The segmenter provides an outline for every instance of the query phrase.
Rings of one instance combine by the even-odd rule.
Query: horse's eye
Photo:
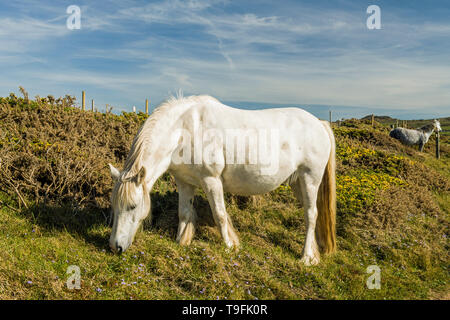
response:
[[[129,210],[134,210],[136,207],[136,205],[131,205],[130,207],[129,205]]]

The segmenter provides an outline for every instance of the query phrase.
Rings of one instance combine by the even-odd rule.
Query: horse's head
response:
[[[131,245],[134,239],[136,233],[143,220],[147,217],[150,211],[150,196],[145,183],[146,170],[143,166],[136,175],[124,178],[124,176],[121,172],[109,163],[112,177],[115,183],[112,193],[111,202],[112,207],[113,223],[112,232],[110,238],[110,246],[113,251],[121,253],[127,250]]]
[[[433,123],[436,130],[438,131],[442,131],[439,120],[435,119]]]

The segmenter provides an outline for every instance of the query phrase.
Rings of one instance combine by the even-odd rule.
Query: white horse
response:
[[[224,192],[242,195],[254,195],[270,192],[284,182],[290,184],[298,200],[303,203],[307,228],[302,260],[306,265],[318,264],[320,260],[320,253],[332,253],[336,250],[335,231],[336,199],[335,190],[335,142],[332,130],[327,121],[321,121],[309,113],[299,108],[282,108],[250,111],[230,107],[209,96],[193,96],[170,99],[156,108],[140,129],[135,137],[123,171],[119,171],[110,164],[111,174],[115,183],[112,193],[113,226],[109,244],[113,251],[120,253],[129,248],[142,221],[150,216],[150,192],[156,180],[166,171],[174,175],[179,195],[179,220],[177,240],[182,246],[190,244],[194,234],[196,215],[193,205],[195,187],[201,187],[206,194],[216,223],[227,247],[239,247],[239,240],[225,207]]]

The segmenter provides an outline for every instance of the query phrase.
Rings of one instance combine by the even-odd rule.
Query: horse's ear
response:
[[[112,164],[108,163],[109,167],[110,167],[111,175],[112,179],[115,181],[117,181],[119,179],[120,175],[120,171],[113,166]]]
[[[141,168],[138,173],[137,176],[137,185],[139,185],[143,183],[145,179],[146,175],[146,171],[145,167],[141,167]]]

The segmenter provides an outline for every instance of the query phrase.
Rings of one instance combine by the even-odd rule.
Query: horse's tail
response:
[[[331,144],[331,149],[327,165],[319,189],[317,201],[318,216],[315,230],[319,247],[323,253],[332,253],[336,251],[336,181],[335,170],[336,168],[335,153],[336,148],[334,135],[331,127],[327,121],[321,121],[327,131]]]

